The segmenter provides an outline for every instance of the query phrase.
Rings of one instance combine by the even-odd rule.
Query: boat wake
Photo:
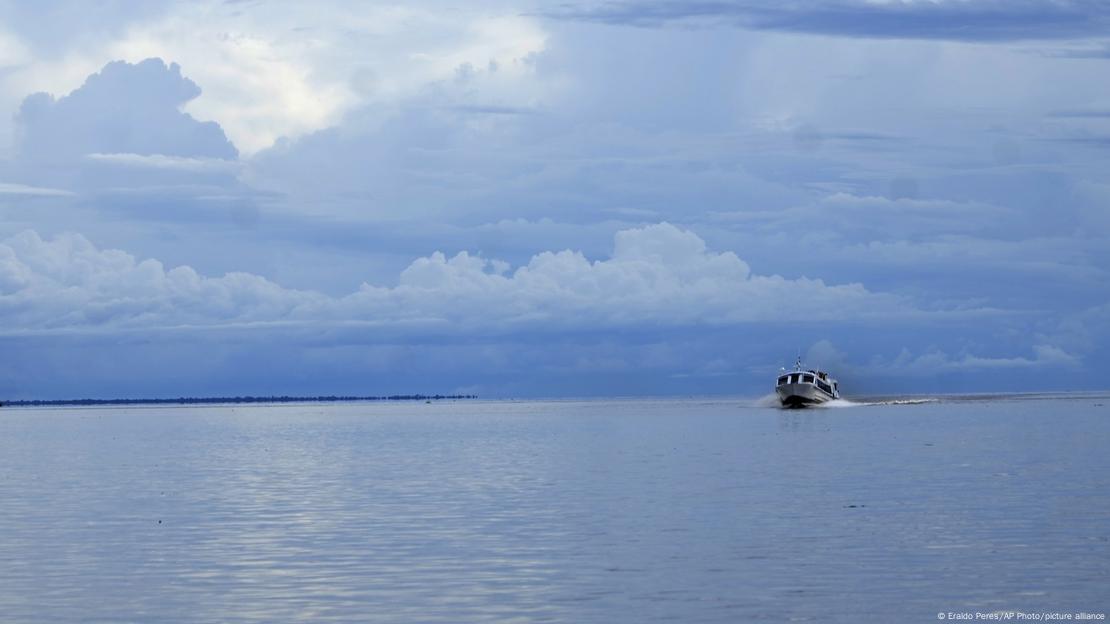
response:
[[[753,403],[755,407],[764,407],[771,408],[780,407],[781,403],[777,393],[770,393],[755,400]]]
[[[818,404],[810,405],[803,409],[831,409],[861,407],[929,404],[939,402],[940,398],[888,398],[864,399],[837,399]],[[749,404],[751,407],[762,408],[789,409],[783,406],[778,396],[773,393],[754,400]]]
[[[844,399],[833,399],[835,400],[828,401],[815,406],[813,407],[832,408],[856,407],[860,406],[869,405],[866,403],[862,403]]]
[[[817,407],[839,408],[848,407],[875,406],[904,405],[915,405],[939,402],[938,398],[893,398],[891,399],[873,399],[869,400],[865,399],[854,400],[844,399],[838,399],[826,402],[816,406]]]
[[[891,397],[864,397],[855,399],[835,399],[823,403],[810,405],[807,409],[863,407],[876,406],[911,405],[927,404],[939,402],[941,399],[937,397],[907,397],[903,398]],[[752,401],[751,406],[759,408],[783,408],[780,399],[776,393],[770,393]]]

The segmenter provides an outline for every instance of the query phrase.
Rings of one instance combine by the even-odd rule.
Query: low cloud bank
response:
[[[364,322],[383,327],[422,324],[460,331],[510,331],[514,329],[629,327],[885,318],[916,313],[912,306],[896,296],[870,292],[862,284],[828,285],[819,279],[753,275],[749,266],[732,252],[713,252],[698,235],[665,223],[617,232],[610,258],[591,261],[578,251],[543,251],[515,270],[507,263],[462,252],[450,257],[440,252],[416,259],[399,275],[397,286],[364,285],[344,298],[285,288],[263,277],[246,273],[229,273],[221,277],[205,277],[186,265],[168,269],[155,259],[140,260],[121,250],[99,249],[79,234],[64,234],[47,241],[31,230],[0,242],[0,313],[9,333],[279,323],[313,324]]]

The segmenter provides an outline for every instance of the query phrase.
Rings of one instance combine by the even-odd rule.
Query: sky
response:
[[[846,395],[1106,389],[1110,354],[1110,5],[1100,0],[658,0],[595,2],[363,2],[51,0],[0,4],[0,399],[300,394],[474,393],[488,397],[766,394],[796,356],[833,371]]]

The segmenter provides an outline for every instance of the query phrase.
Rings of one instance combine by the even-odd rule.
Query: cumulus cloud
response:
[[[915,312],[900,298],[870,292],[860,284],[828,285],[819,279],[753,275],[748,265],[732,252],[712,252],[698,235],[664,223],[618,232],[611,258],[591,261],[578,251],[541,252],[514,271],[507,263],[461,252],[450,258],[439,252],[415,260],[401,273],[396,287],[364,285],[356,292],[341,298],[285,288],[256,275],[233,272],[218,278],[202,276],[186,265],[168,270],[154,259],[140,260],[120,250],[99,250],[81,235],[69,234],[45,241],[33,232],[26,232],[0,243],[0,312],[9,328],[24,330],[62,330],[260,323],[370,323],[382,327],[422,324],[444,329],[495,331],[659,326],[875,318]]]
[[[544,327],[602,327],[651,324],[721,324],[768,321],[841,319],[911,313],[912,309],[899,298],[867,291],[861,284],[829,285],[818,279],[752,275],[749,266],[733,253],[708,251],[702,238],[666,223],[617,232],[610,259],[590,261],[582,253],[569,250],[536,254],[527,264],[509,273],[507,266],[462,252],[449,259],[440,253],[414,261],[401,275],[398,287],[386,289],[366,285],[342,303],[355,309],[387,310],[402,301],[400,312],[467,325],[538,325]]]
[[[203,277],[187,265],[166,270],[161,262],[152,259],[140,260],[120,250],[100,250],[79,234],[64,234],[47,241],[31,230],[0,243],[0,312],[10,333],[31,330],[149,326],[159,327],[180,325],[267,321],[285,318],[297,307],[319,297],[310,293],[285,289],[259,276],[243,273],[231,273],[219,278]]]
[[[185,109],[199,118],[218,121],[243,154],[253,154],[272,145],[278,138],[293,138],[338,124],[353,109],[371,102],[379,104],[404,99],[434,84],[459,77],[479,75],[490,104],[513,104],[528,88],[517,79],[530,70],[524,58],[543,49],[545,36],[534,17],[501,13],[475,1],[446,11],[416,3],[352,3],[329,1],[307,4],[280,0],[263,4],[203,0],[192,3],[174,3],[160,16],[129,27],[123,35],[103,42],[98,52],[106,57],[134,61],[153,56],[179,61],[204,88],[206,93],[187,104]]]
[[[827,339],[822,339],[813,344],[806,352],[804,362],[805,364],[827,370],[844,371],[849,367],[848,361],[848,357],[833,344],[833,342]]]
[[[200,94],[200,87],[184,76],[176,63],[167,66],[161,59],[151,58],[135,64],[119,61],[109,63],[98,73],[91,75],[79,89],[59,98],[41,91],[25,98],[16,116],[17,152],[21,160],[32,162],[68,162],[92,153],[103,154],[125,153],[147,156],[158,155],[187,158],[235,159],[239,154],[216,122],[200,122],[181,110],[182,106]]]

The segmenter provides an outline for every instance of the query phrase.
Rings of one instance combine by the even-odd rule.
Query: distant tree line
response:
[[[433,395],[414,394],[410,395],[366,396],[340,396],[336,395],[318,396],[257,396],[211,397],[150,398],[130,399],[125,398],[105,399],[19,400],[0,402],[0,405],[17,406],[68,406],[174,404],[220,404],[265,403],[318,402],[400,401],[407,401],[457,399],[477,399],[478,395]]]

